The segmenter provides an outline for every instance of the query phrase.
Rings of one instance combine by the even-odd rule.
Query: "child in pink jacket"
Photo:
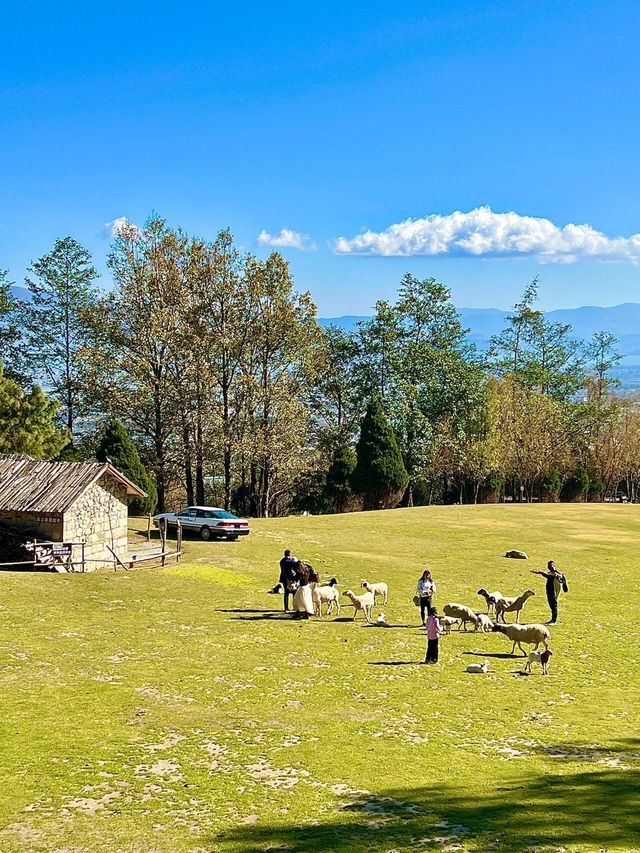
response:
[[[425,664],[436,664],[438,661],[438,654],[439,638],[442,633],[437,615],[437,611],[435,607],[430,607],[426,625],[427,629],[427,646]]]

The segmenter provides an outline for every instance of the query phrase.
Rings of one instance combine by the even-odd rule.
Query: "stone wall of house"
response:
[[[122,560],[128,551],[127,536],[127,527],[128,511],[126,487],[108,476],[104,476],[94,484],[65,512],[64,525],[64,541],[85,541],[85,560],[102,560],[106,564],[113,564],[113,557],[106,546],[111,547]],[[97,562],[87,562],[86,571],[92,571],[103,566]]]
[[[6,511],[2,510],[0,513],[0,521],[3,521],[12,526],[20,528],[27,528],[39,531],[43,540],[54,541],[62,541],[63,537],[63,522],[61,514],[46,514],[27,512]]]

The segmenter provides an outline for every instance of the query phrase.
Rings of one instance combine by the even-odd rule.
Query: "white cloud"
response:
[[[137,226],[130,222],[127,217],[122,216],[108,222],[103,226],[102,233],[104,237],[111,239],[116,238],[121,232],[129,227],[132,227],[137,230]]]
[[[339,237],[332,247],[337,254],[404,257],[450,255],[483,257],[533,257],[542,263],[569,263],[588,258],[599,260],[626,260],[640,265],[640,233],[627,237],[609,237],[588,225],[569,224],[560,227],[548,219],[520,215],[514,212],[496,214],[486,205],[465,213],[459,211],[446,215],[433,214],[419,219],[408,219],[378,232],[368,230],[350,239]]]
[[[268,246],[276,248],[294,248],[302,251],[313,250],[317,248],[315,244],[311,239],[309,235],[294,231],[287,228],[282,228],[279,234],[273,235],[263,229],[257,237],[257,241],[260,246]]]

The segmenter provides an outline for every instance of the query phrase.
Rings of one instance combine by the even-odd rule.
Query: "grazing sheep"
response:
[[[343,593],[350,600],[354,607],[353,621],[354,622],[358,611],[362,610],[365,616],[367,622],[371,622],[372,610],[375,604],[375,597],[373,593],[368,591],[361,595],[355,595],[352,590],[348,590]]]
[[[314,608],[318,616],[322,617],[322,604],[327,603],[327,616],[332,615],[335,604],[338,617],[340,614],[340,609],[339,592],[333,584],[317,586],[312,590],[312,597],[314,604]]]
[[[461,625],[463,625],[466,632],[466,625],[468,622],[472,623],[476,628],[478,624],[478,618],[475,612],[467,606],[455,603],[449,603],[444,606],[443,611],[444,615],[453,617],[460,620]]]
[[[453,617],[447,616],[439,616],[438,618],[441,629],[444,634],[449,634],[452,626],[459,623],[459,619]]]
[[[381,612],[378,617],[376,624],[379,627],[389,627],[388,623],[386,621],[384,613]]]
[[[527,664],[525,666],[525,672],[532,672],[532,665],[535,663],[540,663],[542,667],[542,671],[545,676],[548,674],[548,667],[549,659],[553,654],[551,650],[547,648],[543,651],[529,651]]]
[[[283,594],[284,592],[284,587],[282,583],[277,583],[272,589],[268,590],[267,591],[268,594]]]
[[[493,623],[486,614],[482,613],[477,613],[478,622],[475,629],[476,631],[480,630],[481,632],[486,633],[491,632],[493,625]]]
[[[511,654],[514,654],[516,645],[525,657],[528,653],[523,649],[521,643],[534,644],[535,651],[542,642],[547,650],[550,637],[550,633],[547,627],[541,624],[518,624],[514,623],[502,625],[497,623],[493,625],[492,631],[501,633],[507,636],[513,643]]]
[[[329,586],[334,587],[338,585],[338,580],[334,577],[332,577],[330,581],[320,584],[320,586],[327,587]]]
[[[361,582],[361,587],[374,594],[374,596],[383,596],[383,605],[387,605],[388,590],[388,586],[385,582],[381,582],[370,584],[366,581]]]
[[[500,600],[505,597],[498,591],[491,593],[487,592],[487,590],[481,587],[477,594],[485,598],[487,605],[487,615],[491,616],[491,611],[493,610],[495,615],[495,609],[496,601]]]
[[[516,623],[519,622],[520,613],[528,599],[536,593],[532,590],[528,588],[524,593],[517,597],[498,599],[495,604],[496,614],[496,621],[501,621],[506,624],[505,613],[515,611],[516,613]]]
[[[480,673],[487,674],[489,667],[489,661],[485,659],[482,664],[477,664],[473,663],[468,665],[466,671],[470,673]]]
[[[511,550],[505,553],[505,558],[518,559],[528,559],[526,552],[519,550]]]

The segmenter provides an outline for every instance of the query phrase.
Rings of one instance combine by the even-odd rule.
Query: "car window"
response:
[[[215,519],[216,517],[215,513],[213,511],[207,510],[198,510],[197,513],[198,518],[200,518]]]
[[[223,510],[215,512],[214,517],[221,519],[230,519],[234,520],[238,517],[233,514]]]
[[[189,509],[187,510],[181,511],[177,513],[177,516],[182,517],[187,517],[192,518],[196,516],[196,510],[193,510]]]

